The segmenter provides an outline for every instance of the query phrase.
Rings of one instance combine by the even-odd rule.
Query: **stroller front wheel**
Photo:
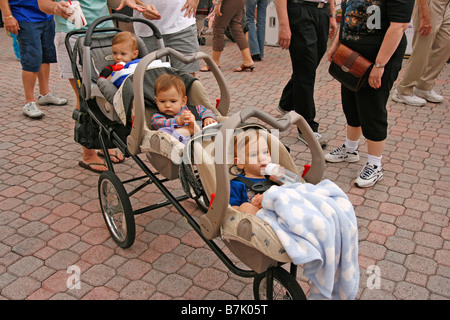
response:
[[[115,242],[122,248],[128,248],[134,243],[135,235],[135,223],[134,216],[130,201],[126,191],[120,179],[111,171],[106,171],[101,173],[98,184],[98,190],[101,209],[104,218],[109,231]]]
[[[256,276],[253,283],[253,291],[255,300],[306,300],[306,297],[301,287],[298,283],[294,276],[281,267],[274,267],[276,268],[271,268],[265,272]]]

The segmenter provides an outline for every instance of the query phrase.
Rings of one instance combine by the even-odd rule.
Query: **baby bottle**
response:
[[[292,172],[277,164],[271,163],[269,163],[265,168],[265,174],[268,175],[272,176],[272,179],[281,184],[285,184],[288,185],[302,182],[301,178],[296,174]]]

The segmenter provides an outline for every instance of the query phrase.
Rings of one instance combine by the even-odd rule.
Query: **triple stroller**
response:
[[[111,160],[106,157],[108,169],[99,176],[98,193],[101,210],[109,232],[119,247],[126,248],[131,247],[135,239],[135,216],[169,205],[176,209],[231,272],[239,276],[253,278],[253,290],[255,299],[306,299],[305,294],[296,279],[297,267],[290,259],[272,228],[256,216],[236,210],[229,205],[230,187],[225,181],[230,181],[230,163],[223,160],[233,147],[233,131],[250,129],[257,130],[266,138],[271,150],[277,150],[280,164],[290,171],[301,175],[287,149],[267,126],[282,132],[294,124],[302,131],[308,143],[311,154],[311,167],[304,177],[305,181],[315,184],[321,181],[325,165],[321,148],[305,120],[293,111],[277,119],[254,107],[248,107],[232,115],[228,115],[231,95],[223,75],[210,56],[202,52],[186,56],[171,48],[166,48],[159,31],[150,21],[118,14],[98,18],[86,31],[76,30],[67,34],[66,43],[78,88],[82,109],[75,116],[78,125],[87,120],[98,133],[98,143],[89,144],[90,148],[101,148],[106,155],[109,148],[117,148],[128,158],[132,158],[144,175],[123,181],[116,175]],[[205,128],[193,136],[186,145],[165,132],[157,131],[150,127],[149,120],[157,110],[152,91],[154,81],[161,73],[174,73],[180,75],[187,85],[188,105],[204,105],[216,115],[219,123],[214,126]],[[147,24],[152,30],[159,44],[159,50],[149,53],[142,40],[137,36],[140,61],[134,73],[127,78],[120,88],[116,88],[106,79],[98,78],[98,73],[110,63],[112,39],[121,30],[117,28],[98,28],[100,24],[108,20],[130,23],[136,22]],[[178,70],[165,66],[149,66],[156,61],[170,62],[170,58],[176,58],[186,64],[202,59],[210,68],[220,90],[220,104],[212,106],[205,89],[200,81]],[[167,200],[134,210],[129,199],[148,185],[155,185]],[[184,208],[183,201],[193,200],[204,213],[200,218],[194,217]],[[238,267],[218,245],[217,241],[222,241],[232,254],[248,268]],[[178,179],[184,195],[176,196],[164,185]],[[140,185],[130,191],[125,190],[125,184],[142,180]],[[141,154],[145,155],[152,169],[140,158]],[[290,263],[289,271],[283,266]],[[73,39],[77,39],[73,46]]]

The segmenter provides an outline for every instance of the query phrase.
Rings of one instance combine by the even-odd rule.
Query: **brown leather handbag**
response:
[[[351,91],[356,92],[367,85],[370,72],[374,64],[355,51],[349,48],[341,43],[343,32],[343,28],[345,20],[346,6],[346,1],[342,1],[341,5],[343,16],[340,23],[339,43],[336,51],[332,57],[332,61],[329,67],[329,72],[334,78]]]
[[[350,90],[356,92],[360,90],[363,87],[367,85],[370,72],[374,64],[355,51],[340,43],[339,43],[337,49],[332,58],[332,61],[329,67],[329,73],[344,86]]]

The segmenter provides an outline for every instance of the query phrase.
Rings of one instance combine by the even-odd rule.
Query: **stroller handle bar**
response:
[[[233,135],[226,134],[228,129],[233,131],[242,123],[252,117],[260,119],[273,127],[282,131],[286,130],[290,125],[295,124],[305,137],[311,152],[312,158],[311,168],[304,177],[307,182],[316,184],[321,181],[325,166],[325,161],[321,146],[307,122],[302,116],[292,111],[279,118],[275,118],[263,111],[254,107],[248,107],[231,116],[222,125],[220,129],[221,137],[226,137],[223,139],[216,139],[215,144],[216,158],[221,151],[223,159],[227,155],[228,147],[233,145]],[[216,192],[215,199],[207,213],[201,217],[200,224],[202,231],[206,238],[211,239],[219,236],[219,231],[228,208],[222,204],[229,203],[230,191],[230,184],[222,181],[228,181],[228,164],[221,160],[221,163],[215,162],[216,182]]]
[[[159,30],[150,20],[139,18],[130,17],[123,14],[119,14],[115,13],[108,16],[101,17],[92,22],[86,31],[86,34],[84,39],[83,60],[83,66],[90,66],[91,62],[91,53],[90,49],[92,42],[92,35],[97,32],[104,30],[104,32],[113,31],[110,29],[102,29],[104,28],[97,29],[95,28],[102,23],[109,20],[125,22],[138,22],[143,23],[150,27],[152,30],[156,39],[159,49],[164,48],[164,42],[161,34]],[[91,97],[92,86],[91,79],[91,68],[85,67],[83,70],[83,78],[85,82],[83,85],[81,92],[83,97],[86,99],[90,99]]]
[[[158,28],[154,24],[150,22],[150,20],[140,18],[136,18],[132,17],[122,14],[115,13],[110,15],[98,18],[88,27],[85,38],[84,42],[84,46],[90,47],[92,42],[92,35],[96,27],[103,22],[111,20],[128,23],[136,22],[140,22],[145,24],[151,28],[157,40],[162,39],[162,36]]]
[[[220,90],[220,102],[217,108],[221,115],[225,115],[227,114],[230,102],[230,93],[223,75],[214,61],[210,56],[202,52],[198,52],[191,55],[185,55],[171,48],[163,48],[150,53],[141,59],[136,68],[134,75],[133,87],[134,99],[135,117],[130,134],[127,139],[127,144],[130,154],[136,154],[140,153],[140,145],[144,133],[145,121],[144,81],[145,71],[152,61],[167,56],[172,56],[186,64],[202,59],[207,63],[216,79]]]

